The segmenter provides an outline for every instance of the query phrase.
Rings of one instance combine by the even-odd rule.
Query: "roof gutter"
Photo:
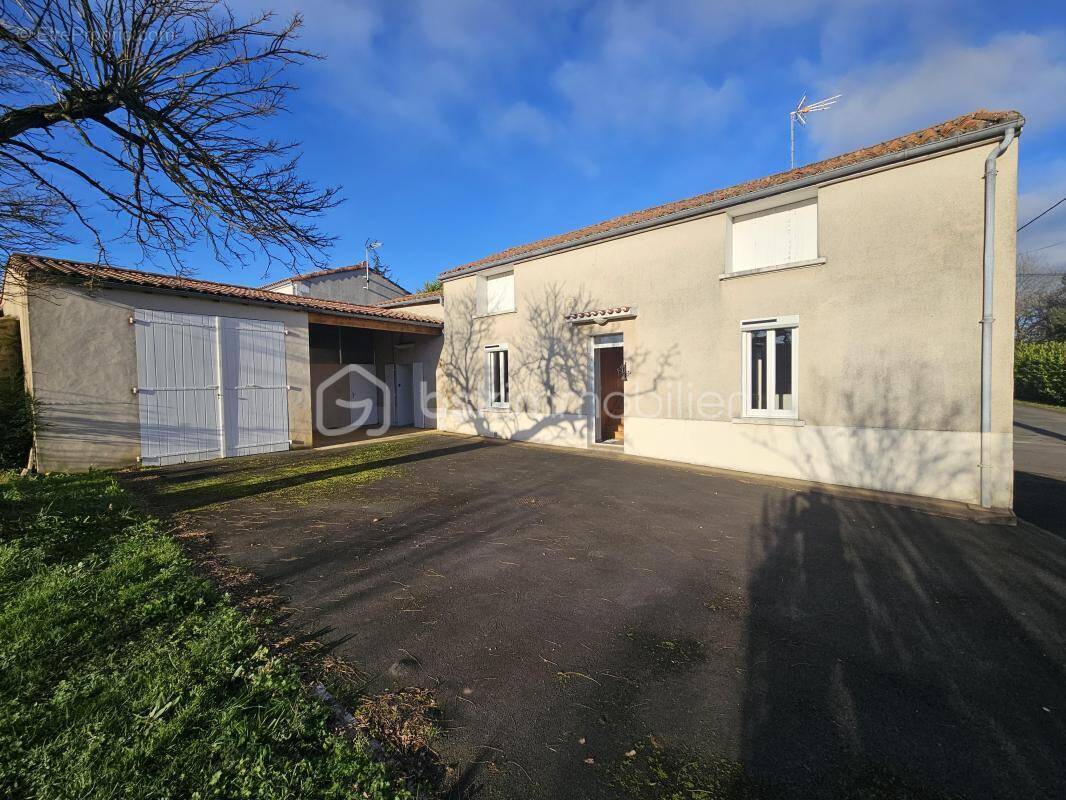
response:
[[[862,161],[846,166],[684,210],[653,219],[594,234],[580,239],[549,246],[525,253],[466,268],[450,274],[442,273],[441,280],[446,282],[477,272],[528,260],[657,227],[671,224],[763,198],[843,178],[1002,136],[1008,130],[1020,129],[1025,120],[1012,120],[979,130]]]

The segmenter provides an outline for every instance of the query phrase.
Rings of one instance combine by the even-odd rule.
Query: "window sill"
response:
[[[827,262],[827,258],[818,258],[809,260],[754,268],[749,269],[723,273],[718,276],[720,281],[747,276],[794,269],[825,265]]]
[[[802,427],[806,425],[805,421],[797,418],[781,417],[771,417],[751,416],[749,417],[737,417],[731,418],[731,423],[737,424],[776,425],[790,427]]]
[[[491,406],[480,409],[481,413],[511,413],[512,409],[509,405],[504,406]]]
[[[475,314],[473,318],[476,319],[486,318],[500,316],[517,313],[517,309],[511,309],[507,310],[488,313],[483,313],[485,312]]]

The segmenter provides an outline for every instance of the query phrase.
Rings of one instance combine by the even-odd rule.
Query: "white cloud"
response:
[[[981,108],[1020,110],[1030,123],[1027,133],[1050,130],[1066,122],[1066,37],[1059,31],[1038,34],[1014,33],[1000,35],[985,44],[929,43],[922,54],[912,60],[870,64],[821,80],[818,90],[826,94],[844,93],[843,101],[831,112],[818,117],[808,130],[824,155],[858,147]]]
[[[582,56],[562,63],[554,72],[553,83],[575,123],[588,129],[645,133],[663,130],[718,126],[740,97],[739,80],[730,76],[711,82],[702,74],[701,45],[722,35],[722,28],[709,25],[712,7],[700,4],[674,6],[671,13],[663,13],[658,5],[639,5],[616,2],[603,5],[590,27],[587,50]]]
[[[301,33],[301,42],[312,49],[329,50],[336,48],[358,50],[368,47],[374,35],[381,30],[383,19],[379,8],[369,3],[352,2],[348,0],[317,0],[312,4],[299,0],[272,0],[268,3],[258,0],[228,0],[228,4],[239,17],[246,18],[259,13],[265,8],[273,10],[276,20],[287,19],[298,13],[303,17],[304,24]]]
[[[388,126],[416,126],[422,132],[446,136],[461,131],[468,140],[470,120],[480,120],[483,133],[496,140],[568,141],[584,133],[621,133],[639,136],[715,125],[740,99],[740,78],[707,69],[708,54],[744,28],[783,25],[804,17],[831,0],[801,0],[783,4],[774,0],[726,0],[712,5],[701,0],[681,0],[667,4],[629,0],[600,0],[590,5],[573,0],[545,0],[535,3],[488,0],[416,0],[402,4],[349,0],[274,0],[280,14],[304,13],[306,45],[326,52],[328,60],[316,68],[318,97],[361,120]],[[240,11],[248,14],[256,8],[255,0],[234,0]]]
[[[1060,271],[1066,271],[1066,203],[1063,203],[1018,234],[1017,251],[1021,254],[1030,255],[1037,264]],[[1066,195],[1066,158],[1040,164],[1039,176],[1034,179],[1032,187],[1020,192],[1018,200],[1018,225],[1027,223]],[[1024,148],[1024,136],[1021,144]]]
[[[766,119],[766,102],[781,103],[781,92],[846,93],[838,108],[813,120],[800,147],[828,154],[873,142],[981,107],[1016,107],[1029,117],[1028,137],[1066,121],[1066,33],[1005,33],[976,45],[961,38],[943,42],[944,19],[957,18],[957,0],[906,0],[889,14],[869,0],[743,0],[654,2],[641,0],[545,0],[535,3],[500,0],[411,0],[405,3],[365,0],[273,0],[280,14],[304,11],[306,44],[329,55],[326,62],[295,72],[307,95],[356,122],[453,140],[471,152],[512,143],[554,147],[564,158],[596,159],[606,137],[656,144],[665,135],[715,129],[725,122]],[[796,33],[782,38],[780,60],[744,67],[744,41],[779,36],[784,30]],[[257,0],[233,0],[244,14],[258,8]],[[582,171],[593,172],[597,166],[589,160]],[[739,115],[745,101],[760,99]]]
[[[505,139],[527,140],[542,144],[550,142],[557,133],[556,124],[546,113],[524,101],[518,101],[499,113],[491,115],[487,125],[498,136]]]

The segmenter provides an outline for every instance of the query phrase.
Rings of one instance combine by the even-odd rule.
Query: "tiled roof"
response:
[[[9,271],[30,275],[35,269],[80,280],[91,280],[109,284],[199,294],[241,301],[260,303],[330,314],[412,322],[436,328],[442,327],[442,322],[403,311],[309,297],[302,297],[235,285],[119,268],[109,266],[29,254],[13,253],[8,259],[5,282]]]
[[[628,306],[618,306],[604,309],[575,312],[565,315],[565,320],[570,321],[574,321],[592,319],[606,317],[614,317],[630,315],[633,307]]]
[[[428,302],[441,299],[443,293],[439,290],[434,290],[407,294],[395,297],[375,304],[375,307],[388,308]]]
[[[501,251],[441,273],[441,278],[446,278],[503,260],[515,258],[560,245],[579,242],[592,236],[626,228],[635,224],[653,221],[683,211],[697,208],[853,165],[879,157],[902,152],[920,146],[936,143],[1012,121],[1024,123],[1022,115],[1015,111],[990,111],[981,110],[875,145],[790,170],[685,199],[626,214],[606,221]]]
[[[357,264],[327,269],[319,270],[287,277],[277,280],[260,288],[268,290],[275,288],[285,283],[302,281],[315,278],[350,272],[366,270],[366,262],[362,261]],[[370,272],[380,276],[382,274],[377,270],[371,268]],[[384,278],[391,283],[398,286],[395,282],[388,278]]]

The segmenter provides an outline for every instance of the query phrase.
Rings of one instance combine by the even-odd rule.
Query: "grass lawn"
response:
[[[262,646],[248,620],[201,576],[160,524],[138,509],[113,477],[103,474],[22,478],[0,474],[0,796],[16,798],[407,798],[414,791],[377,759],[364,739],[332,733],[328,710],[307,692],[294,663]]]

